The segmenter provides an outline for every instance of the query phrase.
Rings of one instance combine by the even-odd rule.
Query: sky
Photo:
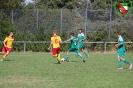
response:
[[[30,3],[34,3],[33,2],[32,0],[25,0],[26,5]]]

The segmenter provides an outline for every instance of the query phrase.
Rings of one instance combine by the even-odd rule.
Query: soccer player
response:
[[[13,45],[13,41],[14,41],[13,32],[10,32],[9,36],[5,38],[5,39],[3,43],[4,45],[2,49],[2,52],[0,52],[0,54],[4,54],[2,58],[1,61],[4,61],[5,58],[9,55],[10,52],[11,52],[13,46],[12,45]],[[5,54],[4,54],[5,53]]]
[[[69,59],[68,61],[69,57],[69,52],[73,51],[77,53],[77,55],[79,55],[82,59],[85,64],[85,59],[83,57],[79,52],[79,49],[77,47],[76,40],[78,40],[74,37],[74,33],[70,33],[70,36],[71,38],[63,42],[67,42],[70,41],[71,43],[71,47],[68,49],[66,57],[66,60],[68,63]]]
[[[53,57],[57,59],[58,60],[58,64],[60,64],[60,43],[62,43],[62,41],[60,37],[61,36],[58,36],[56,31],[54,30],[53,32],[53,36],[51,37],[51,41],[50,45],[48,49],[50,49],[52,46],[52,53]]]
[[[120,32],[117,32],[118,42],[118,44],[115,44],[115,46],[118,50],[117,51],[117,58],[119,66],[118,70],[119,68],[119,70],[123,70],[122,62],[120,61],[123,61],[127,64],[129,65],[129,69],[133,68],[132,67],[132,63],[131,63],[126,59],[124,57],[126,49],[125,48],[124,39],[120,34]]]
[[[78,38],[77,37],[78,41],[78,45],[77,43],[78,49],[82,51],[86,57],[89,57],[88,53],[84,51],[84,40],[86,40],[86,38],[84,34],[82,29],[77,30],[79,31]]]

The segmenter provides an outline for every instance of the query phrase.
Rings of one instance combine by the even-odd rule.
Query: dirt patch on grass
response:
[[[3,79],[0,79],[0,85],[13,84],[26,84],[28,85],[33,84],[31,85],[36,84],[42,82],[42,79],[41,78],[33,77],[24,77],[20,76],[22,77],[16,76],[10,76]]]

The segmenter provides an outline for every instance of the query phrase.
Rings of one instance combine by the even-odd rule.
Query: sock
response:
[[[124,59],[124,62],[129,65],[130,65],[130,62],[128,60]]]
[[[122,68],[123,68],[121,60],[118,60],[119,67]]]
[[[57,58],[58,62],[57,64],[60,64],[60,57],[59,59],[57,55],[56,60]]]
[[[84,50],[84,54],[88,57],[89,56]]]
[[[76,57],[78,57],[78,54],[75,50]]]
[[[4,54],[2,58],[3,60],[9,55],[6,54]]]
[[[85,57],[81,56],[81,59],[84,60],[84,58]]]
[[[56,59],[59,61],[60,61],[60,57],[59,59],[57,55]]]
[[[58,58],[60,61],[60,54],[58,54]]]
[[[68,61],[68,55],[66,55],[66,61]]]

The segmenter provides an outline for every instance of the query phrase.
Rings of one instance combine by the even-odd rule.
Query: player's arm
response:
[[[62,43],[62,40],[60,40],[60,43]]]
[[[81,42],[87,39],[86,38],[83,34],[83,39],[79,41]]]
[[[122,41],[121,40],[119,44],[115,44],[115,48],[116,46],[117,48],[125,43]]]
[[[124,44],[125,43],[119,43],[118,46],[120,46]]]
[[[83,37],[82,41],[86,40],[86,37],[84,35],[84,39]]]
[[[52,46],[53,42],[51,39],[50,45],[49,45],[48,49],[49,51]]]
[[[83,37],[82,41],[86,40],[86,36],[84,34],[82,35]]]
[[[65,40],[64,42],[68,42],[72,39],[67,39],[69,40]]]
[[[6,37],[4,41],[3,40],[4,47],[8,47],[6,45],[7,39]]]

